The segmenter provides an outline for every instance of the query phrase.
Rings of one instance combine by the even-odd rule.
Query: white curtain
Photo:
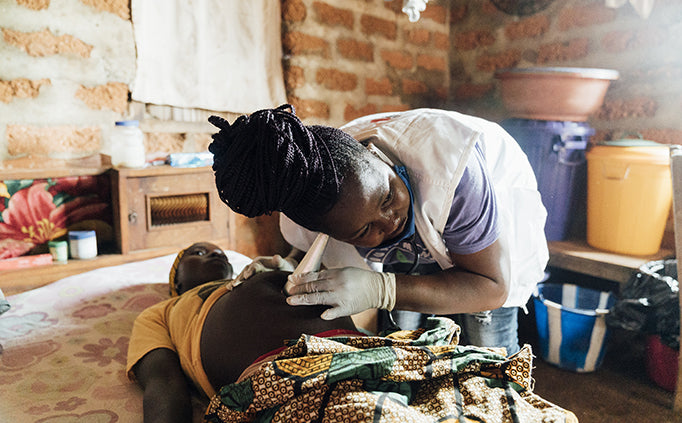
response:
[[[249,113],[262,108],[275,107],[286,102],[281,63],[280,0],[131,0],[131,9],[135,41],[137,49],[137,68],[132,90],[132,99],[146,103],[241,113]]]

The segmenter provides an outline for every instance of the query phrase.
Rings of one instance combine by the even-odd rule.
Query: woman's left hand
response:
[[[395,274],[377,272],[351,267],[338,269],[328,269],[317,272],[311,272],[298,275],[290,275],[284,289],[289,296],[286,301],[291,305],[331,305],[321,316],[325,321],[355,314],[371,308],[378,308],[392,310],[395,305],[396,293]]]

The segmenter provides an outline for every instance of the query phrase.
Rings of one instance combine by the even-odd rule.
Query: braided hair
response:
[[[274,109],[266,109],[238,117],[231,126],[225,119],[212,115],[208,121],[221,130],[213,135],[209,150],[214,156],[213,167],[217,189],[221,200],[233,210],[248,217],[253,217],[278,211],[282,212],[298,224],[312,230],[319,230],[320,218],[332,208],[338,200],[343,182],[349,172],[358,171],[368,164],[366,157],[367,151],[360,143],[341,130],[326,126],[305,126],[296,115],[293,106],[286,104]]]

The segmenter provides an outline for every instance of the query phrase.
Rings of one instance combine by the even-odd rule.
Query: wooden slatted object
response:
[[[680,280],[682,266],[680,262],[680,256],[682,256],[682,146],[676,145],[670,147],[671,167],[671,171],[673,190],[673,212],[676,256],[678,259],[677,263],[678,281]],[[674,409],[676,413],[682,414],[682,354],[678,355],[678,373],[674,403]],[[679,296],[679,303],[682,312],[682,296]],[[680,330],[682,336],[682,324]]]

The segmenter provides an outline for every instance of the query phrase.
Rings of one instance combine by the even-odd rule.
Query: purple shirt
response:
[[[497,207],[493,188],[488,174],[484,156],[480,146],[476,144],[454,194],[453,202],[443,231],[442,238],[449,252],[457,254],[471,254],[482,250],[491,245],[499,237],[498,216]],[[414,260],[414,249],[419,255],[419,264],[428,266],[419,269],[419,273],[430,273],[440,269],[420,238],[417,232],[413,243],[407,240],[384,248],[378,249],[356,247],[361,256],[370,261],[382,263],[388,265],[412,264]]]

